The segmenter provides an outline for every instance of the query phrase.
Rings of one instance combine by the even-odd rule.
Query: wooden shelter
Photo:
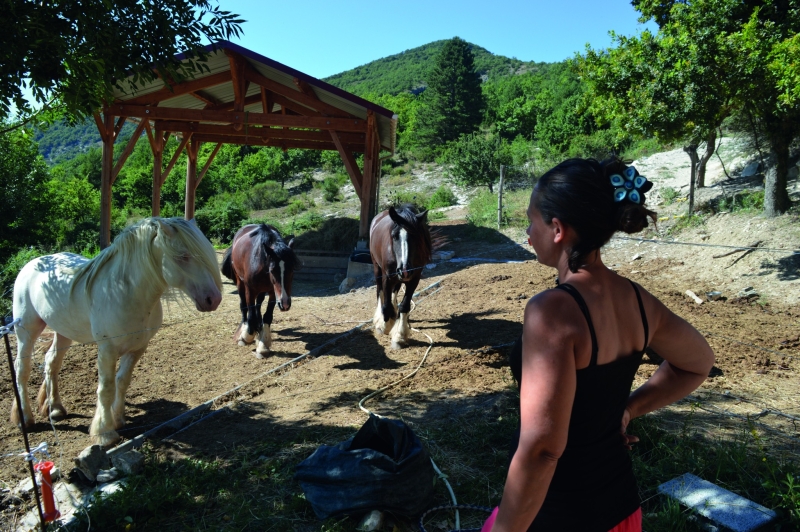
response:
[[[188,157],[185,202],[185,215],[188,220],[194,217],[196,189],[223,143],[234,144],[338,151],[361,203],[359,237],[368,237],[369,224],[375,213],[380,150],[387,150],[393,154],[395,147],[397,115],[388,110],[310,76],[227,41],[206,47],[208,69],[181,83],[159,80],[133,85],[130,79],[121,84],[125,90],[115,89],[114,101],[94,116],[103,142],[101,189],[101,248],[110,244],[111,190],[118,173],[144,131],[147,136],[154,156],[152,206],[152,215],[159,216],[161,187],[184,149]],[[137,128],[115,165],[113,161],[113,144],[126,119],[138,122]],[[181,139],[179,148],[164,168],[163,153],[169,134]],[[198,151],[203,141],[217,144],[198,172]],[[358,168],[356,153],[364,153],[363,168]],[[180,55],[177,59],[188,62],[196,59]]]

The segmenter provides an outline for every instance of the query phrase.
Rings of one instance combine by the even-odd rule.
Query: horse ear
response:
[[[424,223],[427,222],[427,215],[428,211],[427,209],[422,212],[416,215],[416,218],[420,221]]]
[[[174,228],[173,228],[167,223],[161,219],[156,219],[159,228],[159,232],[165,236],[169,238],[174,237],[176,233]]]
[[[389,209],[389,215],[393,222],[399,225],[403,225],[404,221],[399,215],[394,208],[395,207],[390,206]]]
[[[289,238],[287,245],[290,249],[292,249],[294,244],[294,241],[295,239],[293,235],[292,234]]]
[[[198,227],[197,224],[196,220],[193,216],[193,218],[189,220],[189,223],[195,227]]]

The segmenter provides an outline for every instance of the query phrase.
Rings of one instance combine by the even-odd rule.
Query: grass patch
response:
[[[286,213],[290,216],[294,216],[302,212],[315,207],[316,205],[313,199],[305,193],[303,193],[292,199],[286,209]]]
[[[705,219],[703,216],[696,214],[690,215],[681,215],[675,216],[675,223],[670,226],[667,230],[667,233],[671,235],[676,234],[686,229],[701,226],[705,224]]]
[[[486,191],[482,191],[473,197],[468,206],[467,220],[472,226],[497,228],[497,213],[498,199],[497,194]],[[502,225],[516,227],[528,227],[527,212],[530,196],[530,189],[520,189],[503,194],[503,210]]]
[[[391,187],[405,186],[411,183],[413,179],[411,175],[403,175],[405,174],[395,175],[393,172],[393,175],[389,177],[384,179],[384,186]]]
[[[659,190],[659,194],[663,201],[665,206],[671,205],[675,202],[679,195],[678,191],[671,187],[664,187]]]
[[[432,209],[456,205],[458,203],[458,199],[452,189],[444,185],[440,185],[433,193],[427,203],[427,208]]]
[[[735,194],[731,197],[722,198],[719,202],[718,207],[719,211],[725,211],[749,214],[753,214],[762,212],[764,208],[764,191],[743,191]]]

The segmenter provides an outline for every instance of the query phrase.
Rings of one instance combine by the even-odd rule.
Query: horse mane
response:
[[[411,235],[415,235],[421,240],[420,252],[421,252],[426,264],[430,261],[434,248],[429,228],[425,222],[417,217],[418,211],[412,204],[404,204],[398,207],[395,207],[395,211],[398,215],[405,223],[401,224],[406,231]]]
[[[107,248],[103,250],[95,257],[76,269],[71,285],[71,291],[81,279],[85,278],[85,289],[88,294],[102,271],[107,278],[116,279],[123,279],[133,270],[143,276],[143,283],[164,284],[161,265],[152,254],[152,246],[156,238],[161,238],[160,242],[164,251],[171,259],[176,260],[182,253],[187,253],[200,262],[202,266],[212,272],[218,287],[222,286],[221,279],[217,270],[216,255],[201,232],[189,222],[181,218],[160,218],[155,217],[144,219],[124,229]],[[171,228],[175,233],[175,238],[169,238],[159,235],[159,222]],[[183,246],[178,246],[176,241],[180,241]]]
[[[250,233],[250,237],[254,239],[253,246],[254,250],[259,250],[259,253],[253,252],[250,257],[251,264],[250,265],[251,271],[258,271],[262,264],[269,264],[271,259],[267,253],[266,249],[271,248],[289,271],[299,269],[299,261],[294,251],[284,241],[278,230],[274,227],[264,223],[260,223],[257,228]]]

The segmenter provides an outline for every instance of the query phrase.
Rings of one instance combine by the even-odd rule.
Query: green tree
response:
[[[27,0],[4,0],[3,5],[4,30],[0,35],[0,118],[8,118],[11,103],[24,112],[31,112],[21,89],[30,88],[37,103],[46,104],[57,100],[74,121],[90,114],[111,98],[115,80],[123,80],[132,75],[135,83],[150,81],[156,78],[182,80],[203,69],[201,50],[205,40],[213,42],[239,35],[242,21],[237,15],[220,9],[209,0],[162,0],[158,2],[145,2],[134,0],[70,0],[38,2]],[[201,55],[200,62],[178,63],[173,57],[180,52]]]
[[[419,140],[426,146],[440,145],[456,139],[461,135],[471,133],[477,129],[482,120],[484,103],[481,87],[481,79],[474,67],[474,56],[471,50],[471,45],[462,39],[455,37],[444,45],[428,77],[428,85],[422,96],[423,106],[419,111],[418,122]]]
[[[682,142],[691,162],[690,195],[689,211],[693,209],[694,187],[698,170],[713,154],[717,128],[732,111],[737,80],[731,75],[736,58],[727,38],[739,28],[731,14],[736,12],[740,4],[738,0],[696,0],[690,3],[677,2],[672,5],[667,16],[662,14],[660,2],[657,14],[662,25],[655,36],[647,30],[637,37],[612,36],[618,44],[616,48],[597,51],[588,48],[585,56],[576,58],[575,65],[587,84],[591,109],[599,119],[613,124],[621,131],[657,137],[665,142]],[[704,139],[708,146],[702,160],[697,153],[698,146]],[[656,15],[644,10],[643,18]]]
[[[37,147],[26,130],[19,129],[0,135],[0,214],[0,264],[20,248],[26,246],[53,243],[53,237],[49,226],[52,201],[48,196],[47,184],[50,178],[46,164],[37,151]]]
[[[485,186],[493,193],[493,185],[499,180],[500,165],[509,165],[512,161],[511,153],[506,142],[498,136],[492,136],[478,132],[465,135],[450,144],[444,158],[445,162],[450,165],[449,170],[451,180],[459,186]]]

